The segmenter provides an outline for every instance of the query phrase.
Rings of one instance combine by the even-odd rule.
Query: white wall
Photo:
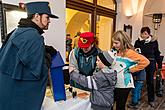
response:
[[[65,31],[65,9],[66,5],[65,7],[66,0],[46,0],[50,2],[50,5],[52,13],[58,16],[60,18],[58,19],[51,19],[51,24],[50,22],[49,28],[46,32],[45,30],[44,38],[45,36],[45,41],[47,45],[51,45],[57,49],[58,50],[59,50],[65,62],[65,34],[66,36]],[[11,4],[18,5],[18,3],[22,0],[2,0],[4,4],[5,3]],[[23,0],[25,3],[31,1],[47,1],[45,0]]]
[[[165,56],[165,42],[164,44],[165,40],[164,30],[165,28],[165,16],[162,17],[162,22],[161,22],[159,27],[158,28],[157,32],[157,36],[159,44],[159,47],[162,55]],[[151,31],[153,35],[154,29],[154,24],[152,22],[152,17],[144,16],[143,18],[143,22],[145,26],[149,26],[150,27],[152,31]],[[148,7],[152,7],[150,6],[154,4],[150,4],[156,1],[153,0],[151,1],[152,0],[148,0],[146,3],[144,10],[144,13],[146,13],[150,10],[152,9]],[[158,2],[155,3],[153,7],[153,9],[157,10],[157,8],[159,8],[163,10],[165,9],[164,7],[165,3],[165,2],[163,2],[165,0],[159,0],[161,1],[164,3],[160,5],[160,3]],[[164,60],[163,62],[165,62],[165,57]]]
[[[138,2],[141,0],[116,0],[117,2],[117,15],[116,26],[116,30],[123,30],[124,26],[124,24],[128,25],[132,25],[133,28],[132,33],[132,41],[133,45],[135,41],[138,37],[140,32],[140,30],[142,26],[143,16],[142,18],[143,14],[143,11],[144,5],[146,1],[147,0],[143,0],[143,4],[142,2]],[[135,2],[137,3],[135,6]]]
[[[144,9],[145,3],[146,5],[147,0],[136,0],[135,1],[137,1],[137,5],[136,5],[134,6],[131,4],[135,2],[133,1],[135,0],[116,0],[117,2],[117,15],[116,26],[116,30],[121,29],[123,30],[123,25],[125,24],[129,25],[128,24],[133,26],[133,34],[132,32],[133,39],[133,43],[132,41],[133,45],[136,39],[137,39],[140,34],[140,30],[142,26],[148,26],[152,29],[151,30],[153,34],[153,25],[151,16],[149,19],[149,17],[147,18],[143,15]],[[161,54],[165,56],[165,42],[164,44],[165,38],[164,34],[165,24],[165,16],[164,18],[163,16],[162,21],[160,25],[160,29],[159,27],[157,35],[158,37],[159,46],[161,53]],[[134,8],[137,9],[136,12],[134,13],[132,12]],[[129,11],[126,9],[130,9],[128,10],[131,12],[126,14],[126,10]],[[128,17],[126,15],[128,14],[132,15]],[[163,62],[165,62],[165,57],[164,60]],[[150,2],[149,0],[147,1]],[[137,8],[135,7],[137,6]]]

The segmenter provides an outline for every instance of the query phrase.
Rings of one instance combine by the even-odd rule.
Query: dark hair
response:
[[[149,27],[142,27],[141,29],[141,33],[145,32],[146,31],[150,36],[150,32],[151,32]]]
[[[66,36],[72,36],[70,34],[66,34]]]
[[[35,14],[28,14],[27,20],[28,19],[33,19]],[[38,14],[41,16],[43,14]]]
[[[29,14],[27,18],[28,19],[33,19],[34,15],[35,14]]]

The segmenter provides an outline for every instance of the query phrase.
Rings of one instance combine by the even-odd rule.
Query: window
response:
[[[91,2],[92,4],[93,0],[82,0],[84,1]]]
[[[97,0],[97,5],[104,6],[102,7],[108,8],[114,10],[115,10],[115,6],[116,6],[114,2],[114,0]]]
[[[66,11],[66,59],[67,63],[69,60],[69,56],[70,52],[72,49],[73,48],[78,46],[78,37],[81,32],[84,32],[91,31],[91,14],[86,12],[76,10],[67,8]]]
[[[91,31],[94,32],[99,41],[98,42],[99,49],[100,48],[104,50],[109,50],[111,47],[111,36],[115,29],[116,13],[116,1],[114,0],[73,0],[66,0],[66,8],[67,6],[66,13],[67,13],[66,18],[66,30],[67,34],[70,33],[72,38],[76,35],[77,32]],[[87,2],[84,1],[89,1]]]
[[[96,36],[98,39],[98,47],[100,47],[100,49],[105,50],[110,50],[111,46],[111,37],[113,30],[113,19],[108,17],[100,16],[98,15],[97,17]]]
[[[70,34],[72,39],[73,38],[74,38],[75,35],[76,37],[77,32],[82,32],[91,31],[91,20],[90,22],[91,15],[92,14],[76,10],[67,8],[66,11],[66,34]]]

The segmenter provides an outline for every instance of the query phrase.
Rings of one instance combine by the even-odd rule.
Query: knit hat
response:
[[[43,1],[39,1],[41,2],[30,2],[25,4],[26,10],[28,15],[31,14],[37,14],[35,13],[42,14],[46,14],[50,16],[52,18],[58,18],[58,16],[52,14],[50,8],[49,2]]]
[[[114,61],[115,58],[114,53],[113,53],[110,51],[104,51],[100,53],[99,52],[98,56],[104,65],[108,66],[108,67],[112,65]]]
[[[78,41],[78,47],[83,48],[88,48],[93,42],[94,44],[94,34],[91,32],[83,32],[85,33],[81,33]]]

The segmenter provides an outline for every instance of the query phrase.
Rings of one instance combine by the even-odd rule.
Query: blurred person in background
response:
[[[66,61],[69,62],[69,55],[72,49],[72,40],[70,34],[67,34],[66,37],[66,53],[67,53],[66,57]]]
[[[82,32],[77,32],[77,33],[73,40],[73,48],[77,48],[78,46],[78,40],[81,33]]]

